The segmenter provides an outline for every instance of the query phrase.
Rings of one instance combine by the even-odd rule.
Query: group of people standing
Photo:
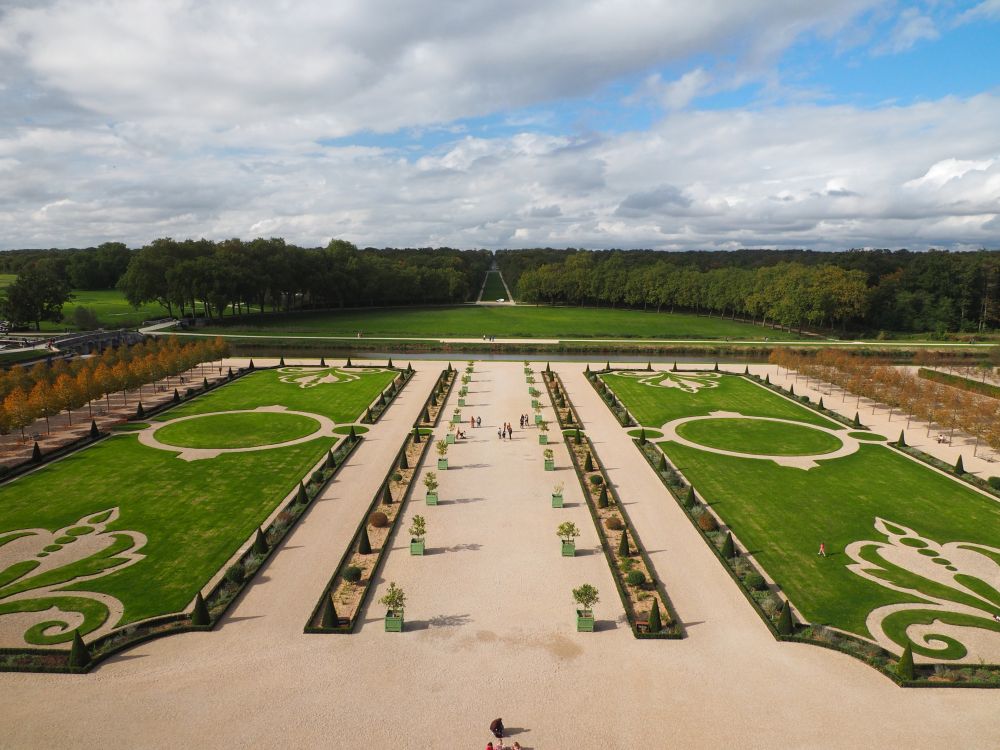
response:
[[[502,426],[498,430],[498,437],[503,440],[504,439],[512,439],[512,428],[509,422],[504,422]]]

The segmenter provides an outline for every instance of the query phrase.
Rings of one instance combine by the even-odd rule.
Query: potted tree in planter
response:
[[[384,623],[385,632],[402,632],[404,622],[405,594],[403,590],[396,586],[395,582],[391,582],[389,588],[384,596],[379,599],[379,603],[383,604],[387,610]]]
[[[581,608],[576,611],[577,627],[577,632],[594,632],[594,619],[591,607],[599,601],[599,595],[597,589],[591,585],[585,583],[578,588],[572,590],[573,599]]]
[[[548,421],[542,420],[538,425],[540,432],[538,436],[538,443],[541,445],[547,445],[548,439],[547,433],[549,429]]]
[[[456,440],[455,429],[456,431],[457,425],[453,422],[449,424],[448,431],[446,435],[446,443],[450,445],[455,444]]]
[[[531,372],[530,361],[524,361],[524,374],[527,375]]]
[[[453,411],[452,423],[457,424],[461,421],[461,413],[459,408],[455,407]]]
[[[438,462],[438,470],[448,470],[448,458],[447,460],[448,445],[445,440],[439,440],[434,444],[439,455]]]
[[[534,407],[534,411],[535,413],[534,418],[534,422],[537,426],[542,422],[541,408],[540,404]]]
[[[554,485],[552,494],[551,495],[551,504],[553,508],[563,508],[563,492],[564,484],[560,482]]]
[[[458,400],[458,407],[462,407],[466,406],[465,397],[464,399],[464,394],[460,394],[460,396]]]
[[[561,552],[562,556],[566,556],[575,557],[575,538],[579,536],[580,532],[575,523],[567,521],[560,524],[557,529],[557,534],[561,539],[562,543],[561,548]]]
[[[544,471],[554,471],[554,453],[552,449],[548,448],[543,451],[544,463]]]
[[[437,490],[439,485],[436,476],[436,472],[427,472],[424,478],[423,482],[427,490],[426,497],[426,504],[429,506],[434,506],[438,505],[438,497]]]
[[[426,530],[426,525],[424,517],[420,515],[415,515],[408,530],[409,534],[411,535],[410,550],[411,555],[424,555]]]

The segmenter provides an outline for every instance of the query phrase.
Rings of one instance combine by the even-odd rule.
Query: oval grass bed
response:
[[[663,437],[663,433],[657,430],[645,428],[645,435],[647,439],[659,439]],[[641,438],[642,428],[629,430],[628,435],[634,438]]]
[[[871,432],[850,432],[848,436],[860,441],[884,441],[888,438]]]
[[[345,435],[350,433],[352,425],[338,425],[332,431],[337,434]],[[361,425],[353,425],[355,434],[359,435],[367,432],[369,428]]]
[[[138,431],[149,427],[149,423],[143,422],[128,422],[126,423],[112,426],[110,431],[117,432],[129,432]]]
[[[842,444],[838,438],[825,432],[802,425],[751,419],[726,418],[722,419],[704,419],[687,422],[678,426],[677,434],[686,439],[707,447],[736,452],[764,455],[798,456],[814,455],[832,452],[840,448]]]
[[[229,449],[254,447],[281,443],[310,435],[319,429],[320,425],[317,420],[300,415],[270,412],[266,413],[240,413],[208,415],[166,425],[156,432],[156,438],[162,443],[176,447]]]

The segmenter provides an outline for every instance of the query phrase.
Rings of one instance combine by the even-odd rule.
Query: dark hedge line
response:
[[[987,383],[973,380],[959,376],[921,367],[918,371],[918,376],[922,378],[988,397],[1000,399],[1000,387]]]

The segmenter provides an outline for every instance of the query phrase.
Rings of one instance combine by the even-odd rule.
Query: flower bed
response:
[[[414,427],[425,428],[432,428],[438,425],[443,407],[449,396],[457,376],[457,371],[450,366],[439,375],[435,385],[424,404],[417,419],[414,423]]]
[[[560,427],[564,429],[571,429],[580,425],[580,420],[559,375],[547,368],[543,373],[543,378]]]
[[[597,373],[589,370],[589,366],[585,373],[586,378],[598,393],[601,398],[609,408],[615,417],[623,427],[637,426],[637,422],[633,419],[624,406],[617,398],[613,392],[601,379],[597,377]],[[627,368],[616,368],[617,371],[623,371]],[[612,370],[604,370],[609,373]]]

